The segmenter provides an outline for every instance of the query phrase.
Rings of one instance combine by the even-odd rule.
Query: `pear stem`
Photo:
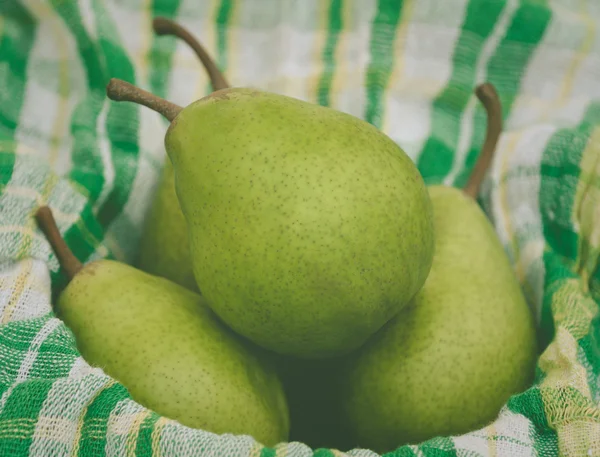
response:
[[[163,99],[153,94],[135,86],[125,81],[115,78],[111,78],[106,88],[107,96],[114,101],[127,101],[136,103],[147,107],[161,114],[168,120],[172,122],[182,109],[180,106]]]
[[[61,235],[51,210],[48,206],[43,206],[38,209],[35,215],[36,220],[39,227],[46,237],[59,261],[60,265],[65,271],[71,281],[83,267],[82,263],[76,258],[65,242]]]
[[[217,65],[197,39],[184,27],[172,20],[164,17],[158,17],[153,20],[153,28],[156,34],[161,35],[170,35],[178,37],[188,45],[193,50],[204,66],[209,76],[214,91],[220,90],[230,87],[222,72],[218,69]]]
[[[485,108],[487,115],[487,128],[486,137],[479,158],[476,163],[473,171],[467,183],[463,189],[464,194],[476,199],[485,175],[492,161],[503,126],[502,115],[502,107],[495,87],[490,83],[485,83],[478,86],[475,91],[476,95]]]

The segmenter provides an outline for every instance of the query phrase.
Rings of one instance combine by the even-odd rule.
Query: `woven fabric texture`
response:
[[[600,456],[600,267],[600,2],[594,0],[106,0],[0,0],[0,456],[10,456],[269,457],[340,456],[340,450],[315,450],[302,443],[285,443],[267,449],[248,437],[221,436],[186,428],[133,402],[124,387],[80,358],[71,332],[51,311],[52,292],[63,285],[56,260],[32,217],[39,204],[50,204],[65,239],[82,262],[106,256],[128,262],[134,258],[145,217],[165,159],[163,137],[167,126],[157,114],[129,103],[111,103],[104,95],[109,77],[123,78],[183,106],[211,91],[207,76],[188,47],[172,38],[153,36],[150,19],[158,15],[176,18],[205,44],[233,85],[257,87],[337,108],[369,121],[399,143],[414,160],[428,183],[464,184],[476,160],[485,132],[485,112],[472,92],[477,83],[491,80],[502,98],[505,129],[480,199],[505,247],[535,315],[542,345],[534,386],[510,399],[495,422],[484,428],[462,436],[438,438],[394,451],[395,456]],[[353,457],[376,455],[369,450],[351,450]]]

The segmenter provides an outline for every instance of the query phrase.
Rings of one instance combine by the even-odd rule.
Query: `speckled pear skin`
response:
[[[73,332],[80,352],[87,362],[102,369],[125,386],[134,400],[158,413],[188,426],[216,433],[246,434],[269,446],[286,440],[289,432],[289,415],[283,388],[275,371],[232,332],[222,324],[204,303],[201,296],[165,279],[153,276],[124,264],[108,260],[101,260],[87,265],[68,285],[57,301],[57,313]]]
[[[176,195],[173,168],[168,158],[166,158],[157,190],[144,224],[144,229],[140,243],[137,264],[138,268],[148,273],[168,279],[193,291],[198,292],[197,286],[193,272],[189,249],[187,226]]]
[[[415,444],[436,436],[447,436],[476,430],[494,419],[511,394],[523,391],[533,379],[536,356],[536,343],[533,319],[507,257],[490,223],[476,202],[455,188],[436,186],[429,189],[434,208],[436,251],[430,274],[423,288],[416,296],[413,304],[394,319],[355,355],[348,357],[348,364],[342,372],[345,380],[342,404],[354,430],[356,445],[384,453],[406,443]]]
[[[218,91],[184,108],[170,126],[165,139],[165,147],[174,165],[177,194],[188,225],[195,279],[208,304],[231,328],[263,347],[279,353],[312,358],[333,356],[354,350],[406,305],[424,283],[430,268],[434,247],[431,204],[422,178],[412,161],[393,141],[366,122],[338,111],[284,96],[249,89],[235,88]]]

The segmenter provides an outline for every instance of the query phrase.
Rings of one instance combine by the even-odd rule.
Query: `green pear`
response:
[[[148,215],[145,222],[139,249],[137,265],[140,269],[154,275],[161,276],[179,284],[193,291],[197,291],[197,285],[194,276],[191,262],[186,222],[176,195],[173,168],[168,156],[164,163],[161,178]],[[193,38],[187,31],[174,22],[166,18],[158,17],[153,20],[153,26],[156,33],[160,35],[175,35],[185,41],[195,52],[209,74],[213,90],[219,90],[229,86],[227,81],[214,62],[198,41]]]
[[[199,295],[168,280],[148,274],[123,263],[102,259],[82,266],[72,254],[60,236],[49,207],[42,207],[37,214],[38,222],[54,249],[70,279],[66,289],[61,293],[55,306],[56,313],[72,331],[81,354],[90,365],[99,367],[126,387],[134,400],[156,412],[187,426],[212,432],[250,435],[262,443],[270,446],[288,439],[289,417],[286,399],[280,380],[270,364],[217,319]]]
[[[193,272],[189,249],[188,234],[185,219],[176,196],[173,167],[167,157],[163,166],[162,175],[148,215],[145,221],[139,248],[137,267],[145,272],[168,279],[193,291],[198,291]]]
[[[397,144],[373,126],[346,113],[285,96],[247,88],[223,89],[182,108],[115,78],[107,86],[107,96],[116,101],[135,101],[159,112],[172,122],[165,137],[165,146],[174,167],[177,195],[187,222],[194,276],[208,304],[232,329],[264,348],[283,354],[309,358],[329,357],[354,351],[408,304],[428,276],[433,256],[434,240],[431,202],[423,180],[414,163]]]
[[[478,87],[477,94],[488,110],[488,138],[474,172],[464,191],[448,186],[439,185],[428,187],[433,206],[436,247],[432,268],[423,288],[415,296],[411,307],[402,311],[356,353],[348,357],[344,369],[337,372],[344,382],[339,384],[342,388],[340,417],[347,416],[355,439],[354,445],[384,453],[406,443],[414,444],[438,436],[462,434],[482,427],[494,419],[510,396],[525,389],[533,379],[536,356],[536,342],[533,318],[509,261],[492,225],[474,199],[501,130],[501,109],[493,86],[486,84]]]

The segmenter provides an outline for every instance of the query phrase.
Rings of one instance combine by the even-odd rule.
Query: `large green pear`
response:
[[[369,124],[342,113],[288,97],[247,89],[228,89],[190,105],[179,114],[166,133],[165,144],[174,165],[177,191],[190,233],[192,260],[196,280],[213,310],[236,331],[270,350],[302,356],[329,356],[355,349],[398,312],[422,286],[430,267],[433,248],[430,204],[422,178],[409,157],[393,142]]]
[[[159,111],[172,121],[165,138],[165,146],[174,167],[177,195],[187,222],[195,280],[211,308],[234,330],[269,350],[302,357],[326,357],[346,353],[358,347],[402,309],[422,286],[431,267],[434,245],[431,203],[421,176],[413,162],[397,144],[373,126],[350,115],[290,97],[246,88],[222,89],[182,109],[120,80],[112,80],[106,91],[113,100],[137,101]]]
[[[345,377],[347,381],[343,404],[353,426],[358,444],[383,452],[405,443],[417,443],[435,436],[465,433],[484,425],[495,417],[510,395],[522,390],[531,382],[536,356],[535,334],[531,314],[504,251],[490,223],[475,201],[456,189],[441,186],[429,188],[434,208],[436,235],[436,252],[429,277],[409,309],[403,311],[352,357]]]
[[[190,255],[187,226],[176,195],[173,168],[168,156],[164,162],[161,177],[148,214],[144,222],[144,226],[139,248],[137,266],[144,271],[168,279],[192,290],[197,292],[197,285],[194,277]],[[153,28],[158,35],[174,35],[184,40],[195,52],[209,75],[213,90],[223,89],[230,85],[201,44],[179,25],[167,18],[158,17],[153,20]]]
[[[536,339],[532,316],[507,256],[489,220],[471,195],[453,187],[439,185],[428,188],[433,206],[436,247],[432,268],[423,288],[417,293],[410,307],[402,311],[355,354],[348,356],[345,367],[337,373],[341,380],[341,417],[347,417],[353,431],[354,445],[385,452],[407,443],[414,444],[433,437],[460,434],[475,430],[493,420],[510,396],[525,389],[533,378],[536,355]],[[491,97],[491,86],[481,86],[477,95]],[[483,162],[489,162],[489,153],[483,153],[477,167],[481,171]]]
[[[65,261],[65,251],[70,258],[70,265],[77,263],[60,237],[47,207],[38,211],[38,220],[72,278],[54,306],[57,314],[73,332],[79,350],[87,362],[102,369],[125,386],[134,400],[158,413],[188,426],[216,433],[248,434],[267,446],[287,440],[289,425],[287,402],[278,375],[259,349],[254,351],[218,319],[198,294],[165,279],[151,275],[119,262],[108,260],[101,260],[69,268],[69,260]]]
[[[166,278],[193,291],[197,291],[197,286],[193,272],[189,248],[188,233],[185,219],[176,196],[173,168],[168,157],[164,164],[160,181],[145,222],[139,249],[137,265],[140,269],[150,274]]]

